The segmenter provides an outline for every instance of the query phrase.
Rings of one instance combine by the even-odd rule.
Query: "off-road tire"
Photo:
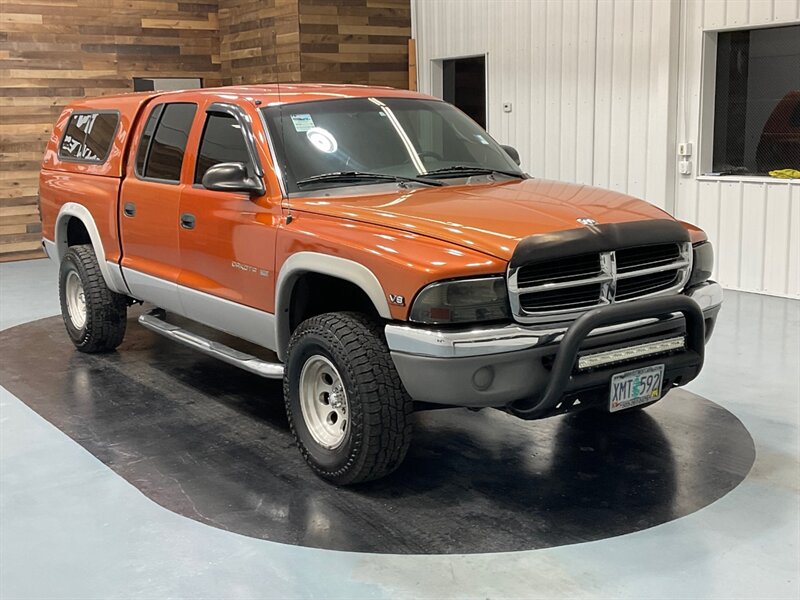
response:
[[[287,414],[292,433],[303,458],[317,475],[338,485],[348,485],[381,478],[396,469],[404,459],[411,441],[413,403],[401,382],[390,355],[382,330],[379,324],[358,313],[337,312],[319,315],[302,322],[291,336],[284,376],[284,395]],[[331,450],[314,441],[304,418],[300,402],[300,375],[306,361],[318,354],[331,361],[338,371],[347,396],[349,422],[349,432],[340,446]]]
[[[113,351],[122,341],[125,335],[127,320],[127,298],[123,295],[114,292],[107,287],[94,251],[91,245],[75,245],[70,247],[62,259],[59,272],[59,292],[62,316],[69,336],[78,351],[89,353],[97,353]],[[71,272],[77,273],[83,288],[86,307],[85,323],[79,328],[74,325],[68,311],[65,287],[67,278]]]

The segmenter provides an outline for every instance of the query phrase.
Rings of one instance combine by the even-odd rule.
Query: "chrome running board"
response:
[[[232,365],[265,378],[278,379],[283,377],[284,368],[283,364],[276,362],[268,362],[220,343],[207,339],[168,322],[159,317],[160,310],[155,310],[142,315],[138,319],[139,323],[147,329]]]

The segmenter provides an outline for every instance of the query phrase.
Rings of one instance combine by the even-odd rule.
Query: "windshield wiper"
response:
[[[492,174],[496,173],[508,176],[523,179],[527,177],[522,173],[502,170],[477,166],[461,165],[446,167],[427,172],[424,176],[428,177],[433,176],[462,175],[477,174]]]
[[[355,171],[343,171],[337,172],[326,173],[305,178],[297,181],[296,184],[300,186],[322,182],[335,182],[339,181],[343,182],[365,180],[382,180],[400,182],[415,182],[432,186],[440,186],[445,185],[441,182],[420,178],[386,174]]]

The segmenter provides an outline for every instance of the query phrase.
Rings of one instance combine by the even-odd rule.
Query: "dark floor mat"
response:
[[[305,465],[293,443],[284,414],[280,382],[262,379],[163,339],[130,321],[126,340],[116,353],[90,356],[75,352],[58,316],[0,331],[0,383],[158,504],[193,519],[241,534],[290,544],[342,550],[387,553],[467,553],[524,550],[596,540],[640,530],[687,515],[719,499],[743,480],[755,459],[754,443],[739,419],[713,402],[682,390],[674,390],[661,402],[637,414],[615,415],[587,412],[528,423],[491,409],[476,413],[461,409],[417,413],[413,445],[403,466],[387,479],[343,490],[319,480]]]

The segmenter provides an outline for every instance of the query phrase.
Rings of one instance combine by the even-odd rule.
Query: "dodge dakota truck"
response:
[[[401,464],[411,441],[413,410],[440,407],[494,408],[528,420],[589,408],[617,413],[648,406],[698,375],[722,300],[721,287],[710,279],[714,254],[705,234],[647,202],[620,193],[532,177],[521,170],[516,150],[499,144],[454,106],[422,94],[382,87],[320,85],[259,85],[187,91],[135,93],[75,101],[62,112],[49,139],[39,181],[44,250],[59,266],[60,303],[67,332],[79,352],[111,352],[124,340],[129,306],[146,303],[137,321],[144,327],[260,376],[281,379],[289,423],[303,458],[318,475],[341,486],[382,477]]]

